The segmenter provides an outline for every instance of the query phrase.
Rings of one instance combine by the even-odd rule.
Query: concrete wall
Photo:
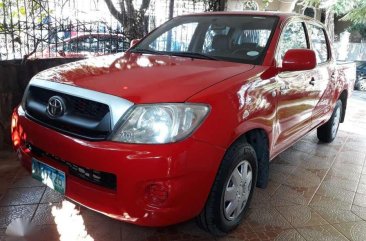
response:
[[[337,59],[347,61],[366,61],[366,44],[365,42],[361,43],[353,43],[343,44],[340,42],[335,42],[334,44],[334,48],[337,55]],[[342,53],[342,49],[343,50],[346,49],[345,53]]]
[[[31,78],[37,73],[48,68],[62,64],[78,60],[80,59],[47,59],[29,60],[22,64],[20,60],[4,61],[0,61],[0,149],[5,147],[9,147],[10,141],[10,121],[12,110],[20,103],[24,90],[28,83]]]

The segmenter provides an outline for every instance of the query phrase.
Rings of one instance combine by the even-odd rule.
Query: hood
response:
[[[135,103],[179,102],[183,102],[193,95],[215,84],[233,76],[247,71],[253,68],[253,65],[220,61],[216,61],[161,55],[154,55],[134,53],[126,53],[122,54],[103,56],[80,61],[74,62],[49,69],[38,74],[36,78],[80,87],[116,96],[123,98]]]

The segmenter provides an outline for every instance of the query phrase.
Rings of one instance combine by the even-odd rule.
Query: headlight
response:
[[[148,143],[152,144],[176,142],[189,136],[202,122],[208,113],[209,111],[209,107],[205,105],[193,104],[152,104],[148,105],[135,105],[123,119],[120,125],[116,127],[111,139],[114,141],[130,143]]]

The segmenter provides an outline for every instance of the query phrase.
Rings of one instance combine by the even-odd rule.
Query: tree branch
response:
[[[127,15],[132,15],[134,12],[134,8],[133,4],[131,0],[126,0],[128,1],[124,1],[126,5],[126,9]]]
[[[150,0],[143,0],[141,6],[140,7],[140,11],[147,11],[145,10],[149,7],[150,3]]]
[[[35,53],[36,53],[38,46],[38,45],[43,41],[38,39],[35,44],[33,50],[27,54],[24,55],[21,63],[23,64],[29,57],[30,56],[34,54]]]
[[[122,14],[124,17],[126,15],[126,11],[125,4],[124,0],[120,0],[120,6]]]
[[[104,0],[111,14],[119,21],[123,24],[121,21],[122,21],[121,15],[122,16],[121,12],[120,12],[117,10],[112,2],[112,0]]]
[[[366,15],[366,4],[363,5],[365,6],[359,6],[361,7],[352,10],[347,13],[341,20],[346,21],[352,21],[353,23],[360,24],[366,24],[365,13]]]

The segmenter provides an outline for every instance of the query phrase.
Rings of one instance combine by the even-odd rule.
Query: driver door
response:
[[[280,89],[279,89],[277,101],[277,116],[275,142],[274,140],[275,146],[274,145],[275,152],[279,152],[285,149],[308,131],[311,125],[312,113],[315,106],[315,100],[313,94],[313,86],[311,82],[312,78],[312,70],[307,71],[296,71],[282,72],[275,77]],[[291,49],[305,49],[309,48],[309,42],[308,42],[304,24],[301,20],[295,22],[291,22],[287,25],[285,27],[280,38],[276,56],[276,61],[278,66],[282,66],[282,61],[286,52]]]

